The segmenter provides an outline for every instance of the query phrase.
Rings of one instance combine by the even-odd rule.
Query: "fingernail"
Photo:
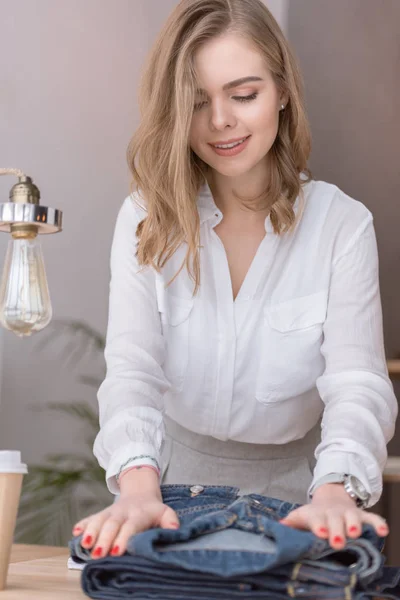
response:
[[[84,544],[91,544],[92,542],[92,538],[93,540],[92,536],[89,535],[85,537],[83,541]]]
[[[111,551],[111,555],[115,555],[119,553],[119,546],[117,545],[113,547]]]
[[[328,532],[327,528],[323,527],[321,527],[320,529],[319,527],[319,532],[323,534],[327,534]]]
[[[344,540],[343,539],[341,536],[336,536],[333,538],[333,542],[336,544],[340,544],[343,543]]]
[[[388,527],[384,525],[380,526],[379,525],[378,531],[380,531],[382,533],[387,533],[388,531]]]
[[[83,531],[83,529],[79,527],[74,527],[73,530],[74,535],[75,533],[79,533]]]
[[[171,522],[170,524],[169,522],[169,526],[175,528],[179,528],[179,524],[175,522]]]
[[[102,548],[101,547],[97,547],[93,552],[93,556],[101,556],[102,552]]]
[[[349,529],[349,532],[353,533],[358,531],[358,527],[354,525],[353,527],[352,525]]]

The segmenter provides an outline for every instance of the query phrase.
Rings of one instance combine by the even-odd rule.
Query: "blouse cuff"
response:
[[[382,484],[377,477],[372,484],[367,474],[367,470],[357,457],[350,453],[339,451],[333,451],[321,454],[317,461],[314,471],[313,479],[307,491],[307,497],[310,498],[310,493],[313,487],[317,484],[318,480],[332,473],[341,473],[355,476],[362,484],[366,488],[367,492],[371,495],[367,507],[371,507],[378,502],[382,491]]]
[[[156,467],[161,473],[160,460],[160,453],[152,445],[144,443],[131,443],[114,453],[111,458],[106,474],[106,481],[108,489],[111,493],[116,495],[120,493],[119,485],[117,480],[120,473],[125,469],[140,465],[148,465]]]
[[[160,476],[160,468],[157,460],[150,455],[141,454],[141,455],[130,457],[120,468],[118,472],[115,477],[116,477],[116,481],[118,486],[121,475],[124,471],[132,469],[133,467],[142,466],[152,466],[157,472]]]

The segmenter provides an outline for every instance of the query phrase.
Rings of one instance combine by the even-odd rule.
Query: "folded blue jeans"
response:
[[[125,598],[166,600],[172,598],[186,600],[197,598],[305,598],[368,598],[371,591],[376,596],[379,584],[389,589],[398,586],[397,572],[385,570],[382,552],[384,538],[379,538],[372,526],[364,524],[361,536],[356,539],[348,539],[344,550],[338,551],[331,548],[328,541],[320,539],[311,532],[298,530],[279,523],[280,519],[286,516],[299,505],[255,494],[240,496],[238,488],[226,486],[192,486],[171,484],[161,486],[163,501],[177,512],[181,526],[178,530],[157,528],[148,530],[131,537],[125,556],[90,560],[90,553],[80,545],[81,536],[70,541],[71,557],[88,562],[82,573],[82,589],[92,598]]]
[[[389,598],[396,599],[400,598],[400,569],[393,567],[384,567],[383,573],[377,582],[363,590],[353,583],[341,586],[319,585],[308,578],[310,571],[305,567],[298,579],[294,583],[277,576],[248,576],[223,578],[188,571],[183,580],[181,570],[162,565],[155,570],[152,562],[137,556],[134,564],[123,557],[111,560],[103,559],[87,562],[82,574],[82,589],[89,597],[102,599],[129,598],[136,600],[154,599],[159,600],[182,600],[207,598],[207,600],[225,600],[229,598],[237,598],[248,600],[259,598],[263,600],[296,598],[325,600],[326,599],[360,600]],[[306,583],[302,584],[302,578]]]

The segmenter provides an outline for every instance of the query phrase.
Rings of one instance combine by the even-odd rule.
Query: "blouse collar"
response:
[[[206,221],[221,217],[221,212],[215,203],[211,190],[207,181],[205,181],[201,186],[198,194],[197,203],[200,219],[200,224],[202,224]],[[296,217],[299,215],[300,209],[304,209],[304,203],[301,199],[300,195],[298,195],[293,206]],[[265,220],[265,228],[267,232],[274,233],[273,226],[271,222],[270,215],[268,215]],[[307,185],[302,187],[305,193]],[[303,178],[303,172],[300,177]]]

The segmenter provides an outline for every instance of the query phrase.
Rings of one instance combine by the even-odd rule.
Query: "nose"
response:
[[[227,127],[234,127],[237,121],[231,106],[225,101],[221,100],[216,102],[211,106],[210,113],[210,129],[215,131],[216,130],[223,130]]]

